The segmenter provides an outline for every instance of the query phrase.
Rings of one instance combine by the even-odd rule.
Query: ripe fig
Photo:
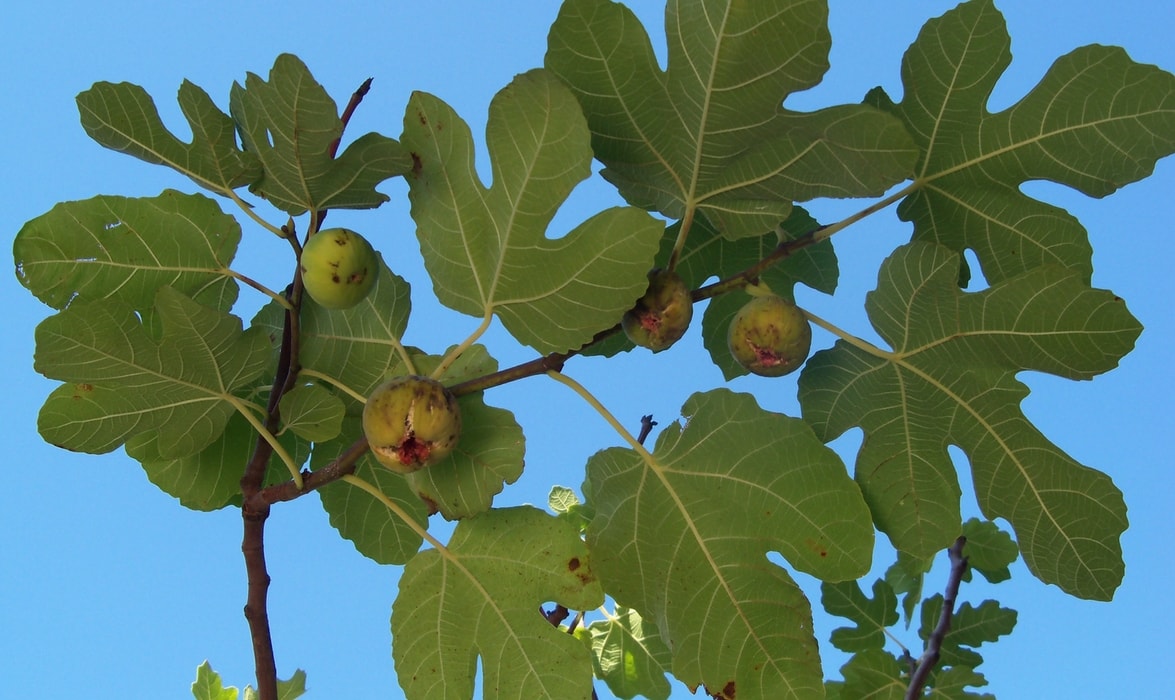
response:
[[[810,350],[812,333],[810,323],[793,302],[774,294],[756,296],[741,308],[730,324],[728,335],[728,346],[735,360],[742,366],[754,374],[771,377],[783,376],[799,368],[808,356]]]
[[[369,242],[358,233],[344,228],[323,229],[309,238],[302,251],[300,262],[302,277],[305,290],[319,305],[329,309],[347,309],[356,305],[366,297],[377,279],[379,268],[378,257]]]
[[[396,472],[404,474],[413,472],[435,464],[448,455],[458,443],[461,427],[461,416],[457,400],[442,384],[428,377],[410,375],[392,378],[378,386],[367,400],[362,417],[363,429],[374,457],[383,465]]]
[[[655,269],[648,273],[649,287],[633,308],[625,313],[622,319],[622,326],[625,333],[632,342],[656,352],[666,349],[682,337],[689,326],[694,311],[689,289],[675,272]]]

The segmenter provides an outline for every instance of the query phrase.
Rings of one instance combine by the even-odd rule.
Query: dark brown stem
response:
[[[926,648],[911,676],[910,682],[905,696],[906,700],[913,700],[922,697],[926,682],[940,659],[942,644],[951,627],[951,622],[961,581],[967,567],[967,559],[962,553],[967,539],[961,535],[948,550],[951,566],[944,594],[943,605],[938,623],[927,639]]]
[[[643,445],[648,436],[657,424],[650,413],[650,415],[641,416],[641,429],[637,437],[637,442]]]
[[[354,112],[370,89],[373,79],[368,77],[351,96],[341,116],[342,128],[338,137],[332,141],[328,148],[329,157],[334,159],[341,143],[342,133],[346,128]],[[314,223],[314,232],[319,229],[329,210],[324,209],[316,212]]]

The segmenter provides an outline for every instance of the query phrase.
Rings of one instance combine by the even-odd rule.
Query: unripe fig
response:
[[[795,370],[801,366],[809,354],[812,334],[809,322],[793,302],[774,294],[756,296],[741,308],[730,324],[728,335],[728,345],[733,356],[739,364],[754,374],[771,377],[783,376]]]
[[[411,375],[392,378],[378,386],[367,400],[362,417],[363,429],[373,455],[381,464],[398,473],[410,473],[437,463],[449,454],[457,444],[461,428],[461,416],[457,400],[442,384],[430,378]]]
[[[303,284],[306,291],[319,305],[329,309],[347,309],[356,305],[366,297],[377,279],[379,268],[378,257],[369,242],[356,232],[343,228],[324,229],[310,237],[302,251],[300,262]]]
[[[655,269],[648,273],[649,287],[633,308],[625,313],[622,319],[622,327],[628,338],[634,343],[658,352],[669,347],[682,337],[689,326],[694,311],[689,289],[675,272]]]

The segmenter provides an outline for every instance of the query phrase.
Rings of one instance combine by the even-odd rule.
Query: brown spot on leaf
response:
[[[575,571],[580,567],[581,563],[578,557],[572,557],[568,563],[568,567],[569,571]]]
[[[422,162],[420,157],[416,152],[411,152],[410,155],[413,161],[412,172],[414,175],[419,176],[421,172],[422,168]]]

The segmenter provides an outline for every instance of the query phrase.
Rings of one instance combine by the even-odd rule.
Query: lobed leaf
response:
[[[836,455],[822,444],[802,421],[762,410],[751,396],[721,389],[691,396],[683,408],[686,426],[675,423],[661,431],[653,454],[618,448],[603,451],[590,458],[583,493],[596,512],[586,533],[596,572],[617,604],[636,609],[659,633],[672,652],[672,673],[685,684],[722,690],[732,683],[740,699],[806,697],[822,689],[822,676],[808,602],[786,571],[767,560],[768,551],[779,551],[796,568],[826,580],[845,580],[862,575],[868,568],[874,539],[865,505]]]
[[[853,426],[862,426],[866,435],[857,459],[856,475],[877,523],[900,550],[918,558],[930,557],[960,535],[959,485],[946,446],[956,444],[968,454],[980,508],[988,518],[1005,517],[1014,527],[1027,565],[1038,577],[1080,597],[1108,598],[1121,579],[1123,568],[1118,537],[1127,525],[1121,492],[1105,474],[1081,465],[1043,437],[1018,409],[1028,390],[1014,378],[1018,371],[1035,370],[1081,380],[1113,368],[1132,346],[1141,328],[1122,302],[1108,292],[1089,289],[1079,273],[1054,267],[1040,267],[975,294],[964,294],[956,287],[959,255],[933,244],[913,243],[897,250],[881,267],[878,288],[866,299],[869,318],[893,349],[892,353],[859,342],[838,341],[834,348],[813,355],[800,378],[800,399],[805,418],[826,442]]]
[[[940,653],[940,663],[944,666],[960,666],[974,669],[982,663],[982,658],[974,649],[988,642],[995,642],[1000,637],[1011,633],[1017,621],[1016,611],[1001,607],[997,601],[986,600],[977,607],[967,603],[960,604],[952,615],[950,633],[944,638]],[[919,634],[923,640],[927,640],[939,621],[943,605],[943,598],[940,593],[923,601]]]
[[[589,554],[575,528],[567,522],[526,506],[490,511],[459,523],[447,548],[422,552],[406,564],[392,612],[392,650],[398,677],[408,700],[466,700],[472,697],[476,659],[481,658],[483,697],[487,700],[530,700],[534,698],[587,699],[591,697],[591,662],[585,645],[549,623],[540,613],[540,604],[553,600],[571,609],[592,609],[603,603],[603,592],[595,579]]]
[[[903,101],[896,105],[878,89],[868,99],[901,118],[921,151],[915,177],[919,187],[897,210],[901,219],[914,222],[914,240],[938,242],[955,250],[974,249],[987,281],[997,283],[1040,265],[1051,264],[1073,269],[1087,283],[1092,272],[1091,249],[1084,228],[1069,213],[1023,194],[1018,186],[1033,179],[1062,183],[1097,198],[1150,174],[1157,160],[1175,151],[1175,77],[1153,66],[1137,64],[1119,47],[1084,46],[1057,60],[1035,88],[1013,106],[993,115],[985,107],[997,82],[1011,60],[1010,43],[1003,17],[990,0],[970,0],[925,25],[907,52],[902,63]]]
[[[608,0],[567,0],[550,31],[545,65],[571,87],[587,116],[596,157],[607,166],[602,173],[631,204],[677,219],[693,219],[695,211],[730,239],[767,233],[789,214],[792,202],[822,197],[874,196],[909,176],[917,151],[898,122],[865,105],[844,105],[805,114],[781,108],[786,97],[817,85],[828,67],[829,36],[826,3],[793,0],[669,2],[666,9],[667,69],[661,70],[644,27],[628,8]]]
[[[467,125],[445,102],[419,91],[409,101],[402,140],[416,162],[409,180],[411,209],[424,259],[439,300],[448,307],[480,318],[496,313],[507,330],[520,342],[546,353],[578,349],[600,330],[613,326],[644,292],[663,226],[647,214],[632,208],[612,208],[598,214],[556,240],[543,236],[556,210],[577,183],[589,176],[592,154],[586,125],[575,98],[552,75],[537,69],[516,77],[491,103],[486,137],[493,173],[493,186],[485,188],[474,170],[472,137]]]
[[[242,231],[234,218],[223,213],[217,203],[207,197],[166,190],[158,197],[138,198],[99,196],[88,200],[57,203],[49,212],[27,222],[17,235],[13,248],[17,277],[39,300],[58,310],[78,300],[116,299],[143,313],[153,307],[158,288],[168,286],[203,303],[227,311],[236,299],[237,289],[228,267],[236,253]]]
[[[168,166],[189,177],[202,187],[224,195],[261,177],[261,165],[255,153],[237,147],[236,126],[232,119],[218,108],[203,89],[186,80],[181,85],[178,95],[179,104],[192,132],[192,143],[184,143],[164,126],[151,96],[140,86],[128,83],[99,82],[76,96],[82,125],[88,135],[103,146],[157,164]]]
[[[330,440],[340,434],[345,408],[341,399],[328,389],[318,385],[300,385],[283,394],[280,401],[280,412],[283,428],[309,441],[318,442]]]
[[[1009,567],[1019,556],[1019,548],[1014,540],[994,523],[973,518],[964,523],[963,532],[966,542],[963,552],[967,560],[967,567],[964,573],[964,580],[969,582],[972,571],[980,572],[991,584],[1010,579],[1011,575]]]
[[[389,198],[375,189],[383,180],[407,173],[413,164],[406,151],[393,139],[374,133],[364,134],[346,147],[337,157],[332,157],[331,147],[341,138],[344,126],[334,101],[298,57],[283,53],[276,59],[267,81],[255,74],[249,73],[243,86],[235,82],[230,95],[230,111],[238,126],[245,149],[256,155],[264,169],[262,176],[250,184],[250,189],[292,216],[330,208],[357,209],[376,208]]]
[[[821,584],[821,603],[829,614],[847,618],[857,624],[855,628],[845,627],[832,630],[831,643],[837,648],[850,653],[883,648],[885,644],[885,630],[899,621],[897,609],[897,598],[893,589],[885,580],[874,581],[872,598],[866,597],[857,581],[825,582]]]
[[[150,336],[130,306],[113,299],[76,303],[43,321],[36,329],[35,369],[49,378],[67,382],[50,395],[38,416],[38,428],[46,441],[67,449],[92,453],[109,452],[139,433],[156,433],[155,447],[161,459],[184,457],[199,452],[221,435],[237,404],[234,393],[249,386],[264,370],[270,354],[270,343],[265,334],[254,329],[242,332],[240,319],[201,305],[169,287],[161,287],[156,296],[155,309],[164,330],[160,341]]]

